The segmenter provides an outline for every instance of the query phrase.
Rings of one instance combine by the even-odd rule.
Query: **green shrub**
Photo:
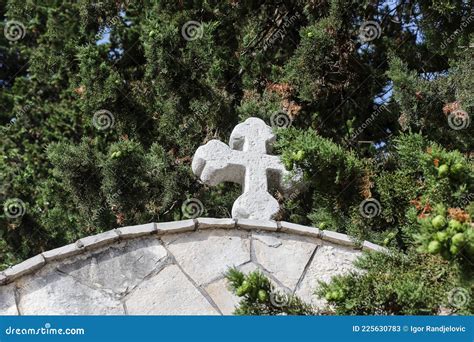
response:
[[[276,290],[268,278],[259,271],[252,272],[246,275],[235,268],[230,268],[226,274],[226,277],[230,285],[230,290],[241,299],[237,308],[235,309],[234,314],[239,315],[311,315],[317,312],[309,305],[304,303],[296,296],[285,294]]]
[[[406,255],[399,253],[386,254],[382,253],[369,253],[358,259],[355,264],[359,271],[350,274],[335,277],[328,283],[321,283],[317,295],[327,300],[332,310],[338,315],[432,315],[439,314],[441,309],[447,309],[453,312],[464,313],[473,313],[473,307],[469,299],[472,298],[470,283],[463,284],[459,282],[460,272],[456,266],[436,256],[422,255],[412,251]],[[463,287],[468,294],[467,300],[463,304],[449,302],[451,292]]]

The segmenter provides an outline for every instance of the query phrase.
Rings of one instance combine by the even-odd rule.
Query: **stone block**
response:
[[[44,252],[42,254],[46,261],[49,262],[62,259],[76,255],[82,252],[83,250],[84,249],[78,247],[76,242],[72,244],[69,244],[55,249]]]
[[[14,284],[4,286],[0,286],[0,316],[9,315],[19,315],[16,305],[14,289]]]
[[[333,276],[337,275],[346,274],[351,271],[355,271],[353,263],[357,257],[361,255],[361,251],[345,248],[336,247],[327,245],[328,246],[319,246],[301,282],[296,290],[295,294],[304,301],[320,308],[323,308],[326,303],[324,299],[317,298],[314,294],[319,287],[318,281],[329,282]]]
[[[162,238],[168,249],[175,258],[177,262],[183,269],[197,284],[202,285],[221,277],[230,267],[237,266],[250,261],[250,242],[246,232],[235,230],[219,229],[221,230],[206,230],[183,234],[177,238],[170,236],[165,236]]]
[[[156,275],[140,284],[126,299],[125,303],[128,313],[132,315],[217,315],[218,313],[203,295],[187,278],[176,265],[170,265],[163,269]]]
[[[121,296],[129,292],[145,278],[164,265],[167,256],[167,252],[158,239],[147,238],[141,239],[140,238],[125,241],[114,245],[102,251],[98,251],[90,255],[86,258],[81,258],[71,263],[64,264],[57,266],[59,270],[70,275],[79,280],[83,283],[95,288],[101,288],[106,292],[115,294]]]
[[[86,237],[79,239],[76,243],[79,248],[83,248],[87,250],[92,250],[106,245],[111,244],[119,239],[118,233],[114,230],[110,230],[96,235]]]
[[[103,292],[84,285],[77,281],[72,277],[67,275],[63,275],[53,271],[49,273],[40,275],[42,277],[27,277],[28,279],[22,279],[17,283],[20,293],[18,307],[22,315],[123,315],[124,313],[122,302]]]
[[[282,284],[289,289],[293,290],[298,282],[312,254],[317,246],[316,241],[309,241],[309,239],[303,236],[269,233],[258,233],[256,232],[252,234],[253,240],[253,247],[256,260],[253,260],[262,266],[269,272]]]
[[[150,223],[146,224],[138,225],[122,227],[117,229],[116,230],[121,239],[123,239],[134,238],[152,234],[157,232],[156,224],[154,223]]]
[[[355,243],[354,242],[348,235],[332,231],[326,230],[320,232],[321,236],[322,239],[329,242],[342,245],[355,247]]]
[[[198,229],[200,230],[204,229],[225,228],[229,228],[231,229],[236,227],[236,222],[234,219],[228,218],[219,219],[213,218],[197,218],[198,224]]]
[[[259,230],[272,231],[276,232],[278,228],[277,223],[274,221],[263,220],[243,219],[239,219],[237,222],[237,227],[241,229],[250,230]]]
[[[308,236],[316,238],[320,238],[320,232],[318,228],[310,227],[292,223],[281,221],[280,224],[280,231],[283,232],[290,234],[294,234]]]
[[[3,271],[7,279],[7,283],[29,273],[31,273],[41,268],[46,262],[43,256],[40,254],[36,256],[26,260]]]
[[[157,233],[160,235],[179,233],[187,232],[196,230],[196,224],[194,220],[193,219],[190,219],[186,220],[166,222],[161,222],[156,224],[157,229]]]

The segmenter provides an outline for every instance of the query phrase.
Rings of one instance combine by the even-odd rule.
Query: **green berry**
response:
[[[463,169],[463,164],[461,163],[457,163],[453,165],[450,170],[452,174],[456,175],[461,173]]]
[[[448,165],[444,164],[440,166],[439,165],[438,172],[438,176],[441,177],[445,177],[447,176],[449,172],[449,168]]]
[[[261,288],[258,292],[258,297],[260,302],[266,302],[268,299],[268,295],[266,291],[262,289]]]
[[[462,224],[458,220],[452,219],[449,222],[449,227],[452,231],[457,232],[458,232],[462,231]]]
[[[457,255],[459,253],[459,249],[458,246],[454,245],[451,245],[450,248],[450,253],[453,255]]]
[[[428,251],[430,254],[434,254],[439,253],[439,252],[441,249],[441,245],[439,241],[434,240],[430,242],[428,246]]]
[[[336,300],[342,300],[344,297],[344,293],[342,289],[338,289],[337,291],[337,295]]]
[[[241,286],[237,288],[235,294],[236,292],[236,295],[240,297],[245,295],[245,292],[242,286]]]
[[[440,242],[441,242],[445,241],[448,237],[448,236],[447,232],[443,231],[440,231],[436,233],[436,240]]]
[[[437,215],[431,222],[434,228],[438,230],[442,229],[445,225],[446,223],[445,217],[441,215]]]
[[[453,245],[457,246],[458,247],[462,246],[465,242],[466,241],[465,236],[463,233],[458,233],[454,235],[451,240]]]
[[[236,290],[236,295],[240,297],[243,296],[248,293],[248,292],[250,288],[250,284],[245,280],[241,283],[243,284]]]

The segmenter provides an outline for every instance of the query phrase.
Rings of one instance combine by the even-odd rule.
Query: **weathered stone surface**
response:
[[[232,217],[267,220],[271,219],[279,210],[278,201],[268,192],[269,186],[276,187],[287,193],[292,187],[292,182],[288,182],[285,177],[288,173],[278,156],[269,155],[271,144],[275,141],[275,137],[270,126],[266,125],[263,120],[256,118],[250,118],[237,125],[230,136],[229,146],[217,140],[211,140],[206,145],[199,147],[194,156],[192,164],[192,170],[205,184],[214,185],[227,181],[242,184],[243,192],[234,203],[232,210]]]
[[[0,286],[0,316],[7,315],[18,315],[17,307],[16,306],[14,290],[14,284],[4,286]]]
[[[255,233],[252,234],[253,240],[253,247],[257,263],[263,266],[266,270],[272,274],[285,286],[292,291],[298,282],[309,260],[317,245],[316,241],[303,236],[298,236],[281,233],[277,234],[271,233]]]
[[[222,219],[208,218],[197,218],[198,224],[198,229],[206,229],[227,228],[235,228],[236,224],[236,220],[227,218]]]
[[[323,307],[326,301],[318,298],[313,294],[318,286],[318,281],[330,281],[331,277],[336,275],[348,273],[350,271],[355,269],[352,263],[361,253],[361,252],[349,248],[337,247],[326,245],[318,247],[318,248],[309,267],[308,268],[302,282],[296,291],[296,295],[303,299],[303,300],[316,306]]]
[[[169,222],[161,222],[156,224],[158,234],[162,235],[165,234],[183,233],[184,232],[194,231],[196,227],[194,220],[190,219],[188,220],[177,221]]]
[[[5,272],[0,272],[0,285],[3,285],[7,283],[7,278],[5,274],[3,273]]]
[[[232,315],[236,307],[240,301],[240,298],[232,293],[232,292],[229,288],[229,284],[226,278],[222,278],[213,282],[205,287],[206,291],[220,310],[223,315]],[[243,265],[237,268],[245,274],[247,274],[256,270],[260,267],[251,262]]]
[[[84,258],[79,258],[76,262],[60,265],[58,269],[94,287],[102,288],[106,291],[112,292],[118,295],[123,295],[132,289],[148,275],[163,265],[166,259],[167,253],[157,238],[143,239],[130,240]]]
[[[216,304],[219,308],[223,315],[232,315],[235,309],[239,302],[239,297],[235,296],[228,288],[228,282],[226,278],[221,278],[206,286],[205,290]]]
[[[45,263],[44,257],[40,254],[24,261],[21,263],[13,266],[7,269],[3,272],[7,279],[7,281],[11,281],[20,277],[24,275],[35,271],[42,267]]]
[[[66,258],[76,255],[82,252],[82,249],[78,247],[76,243],[72,243],[49,251],[43,252],[42,254],[46,261],[49,262]]]
[[[108,244],[110,244],[119,239],[118,233],[114,230],[110,230],[103,233],[79,239],[77,242],[78,247],[83,248],[90,250],[98,248]]]
[[[305,226],[288,222],[282,221],[280,222],[281,230],[281,231],[289,234],[293,234],[302,235],[318,238],[320,238],[320,232],[318,228]]]
[[[352,262],[362,252],[344,244],[353,242],[343,234],[326,234],[326,240],[317,238],[316,229],[283,222],[279,226],[281,231],[274,231],[277,223],[269,221],[240,220],[245,227],[229,227],[235,221],[228,219],[217,220],[206,218],[161,224],[163,229],[161,234],[154,234],[153,225],[129,231],[129,239],[118,239],[113,235],[105,235],[106,239],[85,239],[98,249],[80,248],[74,244],[44,253],[0,273],[0,315],[8,313],[16,314],[17,306],[20,314],[123,314],[125,300],[134,314],[199,314],[216,313],[231,314],[240,300],[228,290],[224,274],[233,265],[245,273],[260,269],[282,293],[295,290],[298,296],[318,307],[325,303],[314,295],[319,280],[329,281],[331,277],[354,269]],[[385,251],[382,247],[366,242],[361,246],[365,249]],[[204,229],[193,230],[200,223],[204,225]],[[270,230],[259,229],[263,225]],[[14,283],[6,285],[7,280]]]
[[[351,246],[355,246],[354,242],[348,235],[332,231],[326,230],[322,231],[321,232],[321,238],[326,241],[327,241],[341,245]]]
[[[226,272],[229,267],[240,265],[250,260],[250,243],[246,232],[234,230],[224,230],[209,230],[199,231],[183,235],[176,239],[172,237],[163,236],[163,240],[167,247],[174,256],[177,262],[190,277],[200,285],[205,284],[221,276]]]
[[[130,238],[134,238],[146,235],[152,234],[157,232],[156,224],[154,223],[147,223],[149,224],[138,225],[132,226],[122,227],[116,230],[120,237],[120,238],[125,239]]]
[[[238,228],[249,230],[260,230],[277,231],[278,226],[276,222],[274,221],[263,220],[247,219],[239,219],[237,223]]]
[[[69,276],[59,274],[56,272],[49,272],[37,277],[27,277],[18,282],[20,294],[19,306],[20,314],[25,315],[111,315],[119,315],[124,314],[123,306],[119,301],[100,291],[91,288],[79,283]]]
[[[242,272],[246,274],[254,271],[258,270],[262,271],[260,267],[254,263],[253,262],[249,262],[237,267],[241,272]]]
[[[156,275],[140,284],[126,299],[126,305],[128,313],[132,315],[216,315],[218,313],[200,292],[186,277],[176,265],[170,265],[163,269]]]

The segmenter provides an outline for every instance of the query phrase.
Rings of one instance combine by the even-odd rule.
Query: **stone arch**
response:
[[[224,273],[230,267],[234,266],[245,272],[260,270],[280,289],[293,293],[317,307],[324,305],[324,301],[316,298],[313,294],[319,280],[328,281],[332,276],[353,270],[352,261],[360,255],[362,250],[385,251],[381,247],[366,241],[358,245],[345,234],[284,222],[225,219],[200,218],[196,219],[124,227],[80,239],[76,242],[41,254],[0,272],[0,315],[71,315],[75,314],[116,315],[128,314],[155,315],[191,315],[204,314],[209,315],[230,314],[239,300],[228,291]]]

